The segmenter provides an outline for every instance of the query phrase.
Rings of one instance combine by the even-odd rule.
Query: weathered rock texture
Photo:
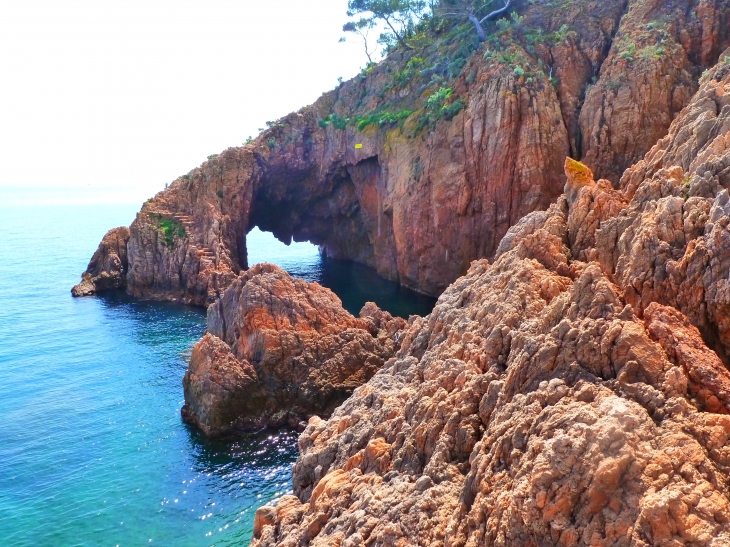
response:
[[[117,289],[125,288],[128,265],[127,249],[130,233],[128,227],[120,227],[111,230],[105,235],[89,263],[86,270],[82,275],[82,281],[71,289],[72,295],[76,297],[87,296],[100,292]]]
[[[523,19],[510,25],[493,26],[487,46],[472,43],[469,32],[430,36],[433,43],[408,52],[396,51],[381,64],[324,95],[316,103],[274,123],[251,144],[227,150],[173,183],[144,206],[131,226],[127,290],[137,297],[176,300],[200,305],[212,302],[246,266],[246,233],[255,226],[271,231],[283,241],[307,240],[319,245],[327,255],[372,265],[383,276],[434,295],[466,271],[472,259],[491,258],[508,228],[529,212],[546,208],[563,191],[562,159],[567,155],[584,159],[595,172],[617,184],[621,171],[648,152],[697,89],[697,76],[716,62],[721,49],[730,45],[730,0],[578,0],[570,2],[524,2],[515,4]],[[444,106],[464,104],[445,117],[427,103],[442,86],[454,90]],[[405,116],[398,124],[384,114]]]
[[[264,263],[253,267],[239,277],[208,310],[207,333],[194,347],[189,367],[183,381],[186,403],[182,410],[185,418],[213,436],[270,426],[297,425],[314,414],[327,416],[359,386],[369,379],[400,346],[399,340],[406,322],[378,309],[374,304],[368,302],[357,319],[343,309],[339,300],[329,289],[293,278],[276,266]]]
[[[730,45],[730,4],[725,0],[643,0],[628,2],[626,14],[622,19],[605,61],[600,65],[595,84],[588,87],[580,114],[581,151],[577,156],[594,169],[598,177],[606,178],[617,184],[625,169],[640,159],[661,138],[665,136],[673,119],[686,105],[698,88],[697,80],[702,70],[715,64],[721,51]]]
[[[568,159],[565,195],[547,210],[526,216],[504,237],[492,264],[482,259],[443,293],[432,314],[409,325],[398,355],[326,420],[313,417],[299,440],[301,453],[293,471],[294,493],[257,512],[253,546],[279,545],[568,546],[730,546],[730,374],[725,364],[729,348],[728,319],[730,264],[730,92],[730,50],[725,60],[703,77],[700,90],[645,159],[627,171],[618,190],[608,180],[595,181],[589,168]]]

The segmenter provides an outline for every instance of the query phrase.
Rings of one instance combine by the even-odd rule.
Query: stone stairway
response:
[[[171,218],[183,226],[188,239],[191,239],[191,228],[194,223],[193,217],[189,215],[181,213],[172,213],[161,208],[159,209],[148,211],[152,214],[156,214],[164,217]],[[189,248],[200,260],[201,264],[207,266],[215,266],[216,260],[215,254],[209,247],[198,247],[191,243]]]
[[[173,218],[181,224],[187,227],[187,226],[191,226],[193,223],[193,219],[191,216],[178,213],[176,213],[172,215],[172,219]]]
[[[191,216],[178,213],[174,213],[176,214],[171,215],[173,219],[182,225],[185,231],[187,236],[190,237],[190,229],[194,222]]]
[[[215,264],[215,253],[210,249],[206,247],[199,248],[195,245],[191,245],[190,249],[195,253],[202,263]]]
[[[215,266],[216,260],[215,254],[209,247],[198,247],[191,243],[190,248],[199,259],[202,265],[207,266]],[[180,213],[175,213],[170,215],[174,220],[181,224],[184,228],[187,236],[191,239],[191,228],[194,223],[194,220],[192,216]]]

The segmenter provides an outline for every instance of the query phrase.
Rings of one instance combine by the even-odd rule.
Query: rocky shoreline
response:
[[[254,266],[240,276],[208,310],[206,335],[194,346],[188,369],[183,380],[185,399],[182,414],[185,420],[196,425],[208,436],[230,435],[238,432],[285,425],[301,429],[312,414],[328,416],[359,386],[366,382],[397,351],[406,322],[368,303],[356,318],[343,309],[336,295],[320,285],[295,279],[276,266],[264,263]]]
[[[108,232],[74,292],[75,297],[120,287],[136,297],[208,305],[208,332],[195,347],[185,379],[184,417],[212,437],[281,424],[303,428],[293,475],[294,493],[257,512],[252,546],[338,545],[707,546],[730,545],[730,70],[730,4],[725,0],[616,0],[601,2],[526,2],[517,23],[497,35],[504,52],[485,51],[470,57],[451,89],[464,108],[419,135],[415,124],[431,89],[416,78],[394,90],[391,80],[413,61],[402,51],[309,106],[274,123],[256,141],[213,157],[146,203],[131,226]],[[328,289],[295,279],[269,263],[247,268],[246,233],[256,225],[283,240],[310,240],[327,255],[372,265],[383,276],[440,298],[431,315],[402,321],[369,304],[354,318]],[[414,108],[402,124],[358,127],[347,120],[385,107]]]

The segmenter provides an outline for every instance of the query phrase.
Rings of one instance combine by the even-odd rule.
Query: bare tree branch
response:
[[[478,22],[483,23],[493,17],[505,12],[509,7],[511,2],[511,0],[505,0],[505,4],[502,8],[495,10],[488,14]]]
[[[475,8],[476,0],[452,0],[449,2],[442,2],[439,12],[442,16],[453,18],[466,19],[472,23],[477,33],[479,40],[483,42],[486,40],[486,34],[483,27],[483,23],[505,12],[511,6],[511,0],[503,0],[504,4],[501,8],[494,10],[480,18],[478,13],[488,7],[492,6],[495,0],[490,0]]]

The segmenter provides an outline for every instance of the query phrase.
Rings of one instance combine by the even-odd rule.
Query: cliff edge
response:
[[[454,546],[505,545],[718,546],[730,544],[730,390],[728,318],[730,266],[730,49],[717,66],[702,77],[699,91],[645,158],[625,172],[618,189],[608,180],[596,180],[588,166],[567,160],[565,193],[548,210],[528,215],[507,232],[492,263],[480,259],[442,294],[432,314],[409,325],[397,357],[354,393],[327,421],[313,417],[299,440],[301,454],[293,470],[294,493],[257,512],[253,545],[443,545]]]
[[[492,258],[506,231],[527,213],[547,208],[561,193],[565,180],[561,165],[565,155],[584,160],[595,173],[617,186],[623,170],[641,158],[667,131],[670,124],[698,89],[697,79],[730,43],[728,0],[609,0],[602,2],[579,0],[572,2],[515,2],[516,15],[489,24],[487,43],[481,44],[467,27],[445,25],[419,34],[413,50],[397,49],[382,62],[321,97],[316,103],[269,124],[269,128],[249,144],[213,156],[145,204],[130,227],[126,289],[133,296],[203,305],[213,302],[247,266],[246,235],[255,225],[286,242],[308,240],[320,246],[324,254],[373,266],[382,276],[436,296],[467,270],[472,259]]]

